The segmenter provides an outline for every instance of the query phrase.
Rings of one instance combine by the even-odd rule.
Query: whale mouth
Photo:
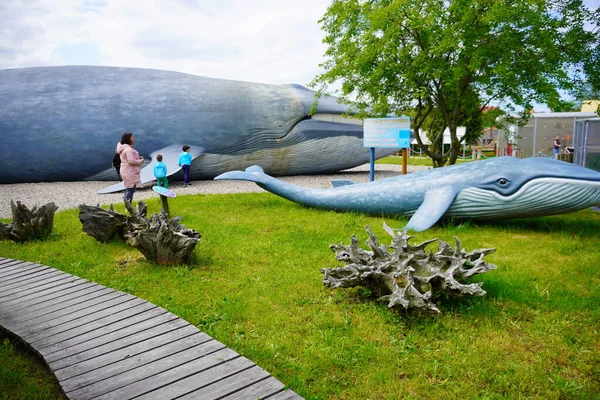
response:
[[[310,116],[308,115],[296,122],[286,134],[278,140],[294,140],[293,137],[301,137],[311,139],[319,139],[334,136],[350,136],[357,137],[362,139],[363,135],[363,123],[362,119],[346,116],[340,114],[324,113],[317,113]]]
[[[448,217],[463,218],[479,218],[490,219],[510,217],[529,217],[567,213],[584,209],[600,203],[600,181],[554,178],[540,178],[529,181],[514,193],[508,196],[504,196],[494,191],[477,188],[468,188],[461,191],[452,205],[444,215]]]
[[[286,132],[277,136],[272,134],[271,130],[263,129],[265,130],[258,129],[254,132],[242,142],[224,149],[213,150],[208,147],[207,152],[217,153],[224,155],[242,155],[251,153],[250,148],[253,152],[279,148],[301,144],[304,140],[318,140],[339,137],[352,137],[362,140],[363,136],[362,120],[350,117],[345,117],[340,114],[317,113],[311,116],[306,116],[300,119],[290,126]],[[283,123],[280,121],[276,121],[275,124]]]

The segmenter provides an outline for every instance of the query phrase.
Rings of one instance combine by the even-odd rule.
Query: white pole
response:
[[[537,119],[538,118],[534,117],[534,123],[533,142],[533,147],[532,152],[533,152],[532,156],[534,156],[537,154],[536,151],[536,144],[537,126]]]

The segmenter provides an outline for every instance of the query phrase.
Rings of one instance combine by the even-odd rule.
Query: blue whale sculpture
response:
[[[482,161],[472,162],[398,176],[363,184],[353,184],[348,180],[332,181],[336,187],[329,189],[307,188],[283,182],[265,174],[260,167],[254,166],[242,171],[228,172],[214,178],[220,180],[245,180],[254,182],[265,190],[305,206],[342,211],[352,211],[379,214],[411,216],[408,224],[403,228],[418,231],[427,230],[442,218],[472,219],[492,219],[551,215],[577,211],[600,203],[600,173],[592,170],[568,163],[549,159],[532,158],[523,160],[512,157],[501,157]]]
[[[161,152],[170,176],[180,170],[176,163],[182,144],[190,145],[194,160],[191,171],[192,179],[210,179],[226,171],[242,169],[257,163],[272,175],[314,174],[338,171],[369,162],[369,151],[363,147],[362,121],[341,116],[349,110],[332,97],[322,98],[315,115],[308,115],[315,93],[299,85],[274,85],[216,79],[160,70],[90,66],[67,66],[0,70],[0,183],[93,180],[117,180],[110,163],[118,140],[124,131],[132,131],[136,137],[136,148],[150,164],[142,170],[142,182],[154,181],[153,172],[154,155]],[[376,158],[392,153],[395,149],[377,149]],[[104,191],[115,191],[123,188],[121,183]]]

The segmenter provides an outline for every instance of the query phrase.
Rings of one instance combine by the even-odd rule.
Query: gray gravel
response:
[[[84,182],[65,182],[10,184],[0,185],[0,218],[12,218],[10,206],[10,200],[20,201],[30,208],[52,202],[58,206],[60,211],[76,207],[80,204],[94,205],[98,204],[103,205],[122,203],[123,192],[108,194],[96,194],[97,191],[113,184],[113,182],[101,181],[86,181]],[[198,194],[265,192],[254,183],[243,181],[210,181],[193,181],[191,187],[182,188],[182,182],[172,182],[169,186],[177,195]],[[349,179],[359,183],[369,182],[369,163],[361,166],[333,174],[323,175],[309,175],[282,177],[280,179],[287,182],[308,187],[331,188],[331,179]],[[375,179],[382,179],[401,174],[401,165],[375,164]],[[158,196],[151,188],[153,184],[149,183],[137,189],[134,195],[134,202],[141,200]],[[409,173],[430,167],[408,166]]]

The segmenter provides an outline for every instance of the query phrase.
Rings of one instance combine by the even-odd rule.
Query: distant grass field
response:
[[[421,157],[415,156],[411,156],[407,161],[407,165],[412,166],[433,166],[431,158],[425,156]],[[402,165],[402,156],[388,156],[380,159],[376,160],[376,164],[393,164]],[[457,163],[460,163],[472,161],[472,158],[462,159],[457,159]]]
[[[449,221],[414,235],[413,244],[436,236],[453,244],[456,235],[467,250],[496,246],[497,252],[485,258],[499,269],[476,277],[488,294],[481,298],[442,299],[437,303],[443,314],[437,316],[389,310],[386,305],[375,301],[364,288],[328,290],[323,285],[320,269],[342,266],[328,247],[331,242],[349,244],[353,233],[364,243],[367,237],[364,227],[369,224],[382,243],[390,243],[382,227],[383,220],[392,227],[403,226],[407,220],[307,209],[268,193],[255,194],[180,196],[170,202],[172,215],[182,215],[184,224],[203,234],[192,266],[163,267],[150,264],[136,250],[118,242],[103,245],[83,233],[75,209],[56,214],[54,232],[49,240],[20,244],[0,241],[0,256],[41,263],[142,298],[171,311],[261,366],[306,399],[600,399],[600,214],[590,210],[559,216],[531,219],[455,223]],[[56,398],[57,385],[40,364],[12,342],[0,340],[0,399]],[[159,211],[158,200],[149,201],[149,212]]]

